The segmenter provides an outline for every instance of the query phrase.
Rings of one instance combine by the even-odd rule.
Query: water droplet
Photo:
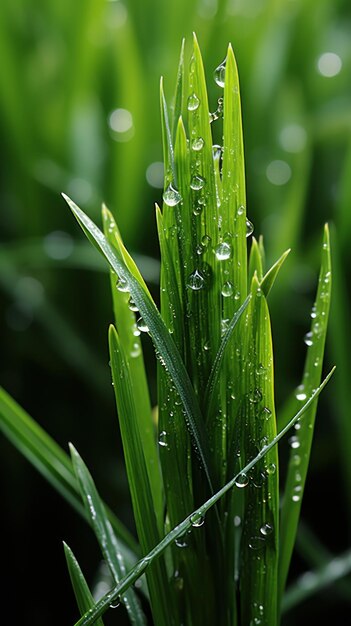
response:
[[[204,516],[198,513],[195,513],[190,519],[191,525],[195,528],[201,527],[204,523],[205,519]]]
[[[145,322],[144,321],[142,317],[139,317],[136,324],[137,324],[137,329],[141,332],[149,332],[149,328]]]
[[[202,289],[205,285],[205,279],[203,275],[199,270],[195,269],[190,275],[188,279],[187,286],[188,287],[194,291],[198,291]]]
[[[271,534],[273,530],[273,526],[267,522],[260,527],[260,533],[265,537]]]
[[[236,516],[238,515],[234,516],[234,525],[237,529],[241,524],[241,520],[240,516]]]
[[[199,138],[195,138],[192,142],[192,149],[195,151],[201,151],[204,146],[205,143],[203,138],[201,137],[197,137]]]
[[[179,537],[175,540],[175,545],[179,548],[187,548],[188,546],[188,544],[185,537],[184,538],[184,534],[183,536]]]
[[[234,295],[234,299],[237,300],[241,299],[240,298],[240,291],[236,291]]]
[[[300,499],[300,495],[296,494],[295,493],[292,497],[292,501],[295,502],[299,502],[301,498]]]
[[[251,236],[254,230],[254,226],[252,222],[247,218],[246,219],[246,237],[247,237]]]
[[[244,473],[242,473],[238,475],[238,476],[235,480],[235,485],[239,488],[243,488],[247,486],[249,481],[248,476]]]
[[[172,185],[173,184],[169,184],[166,190],[164,191],[163,196],[164,203],[171,207],[178,205],[181,202],[182,198],[180,194]]]
[[[203,346],[203,348],[205,351],[209,351],[210,349],[210,345],[209,341],[206,341]]]
[[[193,111],[197,110],[200,104],[200,101],[195,92],[188,97],[187,106],[187,107],[189,111]]]
[[[253,391],[248,394],[248,398],[250,403],[253,404],[259,403],[262,399],[262,393],[259,388],[255,388]]]
[[[115,609],[119,607],[121,605],[121,601],[119,597],[117,597],[116,600],[115,600],[109,605],[111,609]]]
[[[231,256],[232,250],[231,245],[225,242],[223,242],[216,246],[214,250],[216,258],[220,261],[229,259]]]
[[[192,176],[190,184],[191,189],[198,191],[202,189],[204,187],[205,183],[205,179],[199,175],[196,175]]]
[[[266,471],[267,475],[273,475],[276,471],[276,466],[273,462],[266,467]]]
[[[222,150],[222,146],[216,144],[212,146],[212,151],[214,160],[219,160],[221,156]]]
[[[203,245],[206,250],[208,246],[211,242],[211,237],[208,235],[204,235],[201,240],[202,244]]]
[[[131,296],[128,302],[128,306],[131,311],[136,312],[138,311],[138,308],[135,303]]]
[[[297,436],[293,436],[289,438],[288,442],[293,449],[298,449],[300,446],[301,445],[299,440]]]
[[[272,411],[266,406],[261,409],[259,416],[262,420],[264,420],[268,421],[270,418],[272,414]]]
[[[200,215],[203,209],[202,205],[200,204],[198,204],[194,206],[193,211],[192,211],[194,216],[196,216],[196,217]]]
[[[262,550],[265,545],[265,539],[261,537],[251,537],[249,541],[249,547],[253,550]]]
[[[245,209],[244,205],[240,205],[237,210],[237,212],[238,216],[243,215],[245,211]]]
[[[161,447],[168,448],[167,437],[167,432],[165,431],[161,431],[159,435],[158,443]]]
[[[223,285],[222,287],[221,294],[225,297],[230,297],[233,293],[233,285],[230,281],[226,281]]]
[[[224,88],[225,84],[225,79],[226,63],[226,59],[215,69],[214,74],[214,79],[216,83],[219,87]]]
[[[140,343],[136,342],[134,342],[130,354],[131,357],[133,358],[137,358],[141,353],[141,348]]]
[[[304,337],[304,341],[307,346],[312,346],[313,344],[313,334],[310,330]]]
[[[198,244],[196,247],[196,252],[199,256],[203,254],[204,250],[204,248],[202,244]]]
[[[305,401],[307,397],[306,393],[305,392],[304,385],[299,385],[296,390],[296,399],[300,401]]]
[[[128,281],[124,278],[121,277],[120,279],[119,277],[116,283],[116,288],[121,292],[126,292],[129,290]]]
[[[316,305],[314,305],[311,310],[311,314],[310,314],[312,319],[315,319],[317,316]]]

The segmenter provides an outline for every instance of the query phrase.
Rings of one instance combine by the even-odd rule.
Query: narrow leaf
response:
[[[80,613],[83,614],[94,606],[94,599],[90,591],[87,583],[79,565],[72,551],[66,543],[64,543],[64,550],[68,569],[72,585]],[[95,624],[98,626],[104,626],[102,619],[98,619]]]

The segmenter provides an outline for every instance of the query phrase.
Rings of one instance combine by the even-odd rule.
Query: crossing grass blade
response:
[[[94,605],[94,600],[84,576],[78,563],[78,562],[69,546],[65,542],[63,542],[66,561],[72,585],[80,613],[83,614]],[[96,620],[96,626],[104,626],[102,619]]]
[[[282,598],[285,586],[297,530],[302,500],[308,469],[317,406],[315,404],[304,416],[290,440],[291,448],[281,514],[281,533],[279,563],[279,597]],[[322,249],[321,264],[316,300],[311,312],[312,321],[311,329],[304,339],[308,346],[302,382],[296,393],[296,403],[302,402],[309,393],[319,385],[321,377],[331,293],[331,266],[329,230],[325,224]]]
[[[282,255],[270,269],[266,273],[261,280],[260,286],[262,290],[266,297],[267,297],[271,289],[282,266],[287,257],[290,252],[290,248],[286,251]]]
[[[101,549],[103,556],[107,563],[113,576],[116,585],[126,573],[124,561],[117,540],[107,516],[102,502],[100,498],[93,480],[86,466],[78,453],[72,444],[70,444],[70,450],[72,462],[79,486],[80,492],[87,514],[90,518],[91,524]],[[128,613],[131,623],[137,626],[145,626],[146,620],[141,608],[140,603],[133,590],[130,589],[120,597]]]
[[[192,443],[200,461],[211,491],[213,491],[207,439],[205,433],[200,410],[190,379],[180,355],[149,293],[140,281],[138,272],[133,273],[124,261],[121,252],[116,248],[112,248],[100,230],[79,208],[72,200],[64,196],[78,222],[88,237],[102,253],[119,278],[126,281],[130,293],[148,329],[157,351],[161,356],[164,365],[177,390],[184,408],[186,422],[192,439]]]
[[[158,558],[177,538],[181,537],[195,525],[223,496],[235,487],[243,474],[247,475],[284,436],[316,401],[321,392],[329,381],[335,370],[335,366],[325,378],[318,388],[314,391],[298,412],[294,416],[280,432],[262,449],[258,453],[248,464],[217,492],[203,504],[167,534],[162,540],[150,553],[143,557],[118,585],[102,597],[74,626],[90,626],[96,622],[96,620],[108,610],[109,606],[137,580],[143,575],[154,559]]]
[[[82,506],[77,483],[70,458],[58,445],[7,393],[4,389],[0,388],[0,429],[15,446],[44,477],[80,515],[89,520],[85,510]],[[131,534],[106,506],[107,512],[110,522],[119,541],[120,549],[128,569],[135,563],[140,553],[140,549]]]

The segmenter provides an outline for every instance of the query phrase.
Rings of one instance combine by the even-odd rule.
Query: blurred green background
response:
[[[303,336],[307,332],[316,283],[323,223],[331,222],[334,253],[334,293],[326,365],[337,363],[338,372],[322,398],[303,510],[305,522],[329,551],[336,554],[348,548],[351,507],[351,423],[348,376],[351,370],[348,283],[350,279],[351,193],[351,6],[349,0],[89,0],[1,0],[0,9],[0,135],[1,141],[0,212],[1,383],[64,448],[72,440],[92,471],[102,495],[126,523],[133,527],[108,365],[107,328],[112,318],[108,274],[96,251],[85,241],[59,193],[64,191],[98,222],[102,200],[112,209],[125,240],[157,297],[158,253],[153,204],[161,199],[162,163],[158,86],[162,74],[169,99],[172,94],[181,39],[196,31],[204,57],[211,105],[215,111],[220,93],[211,75],[221,61],[231,40],[238,61],[241,85],[247,172],[248,215],[255,225],[255,235],[264,234],[268,264],[290,246],[292,251],[271,298],[276,367],[278,408],[299,383],[305,351]],[[38,626],[73,624],[77,614],[64,560],[61,539],[67,540],[91,582],[100,558],[92,533],[7,441],[1,438],[1,493],[3,514],[2,589],[14,624],[26,623]],[[334,588],[286,616],[284,625],[334,618],[346,625],[348,604]],[[307,569],[314,559],[302,545],[293,563],[293,576]],[[147,338],[145,343],[152,393],[155,398],[153,352]],[[220,143],[220,126],[213,128]]]

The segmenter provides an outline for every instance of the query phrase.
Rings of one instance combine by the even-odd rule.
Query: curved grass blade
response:
[[[72,585],[80,613],[83,614],[92,607],[94,606],[94,599],[79,565],[72,551],[66,543],[63,542],[66,561]],[[96,626],[104,626],[102,619],[96,621]]]
[[[285,251],[272,267],[268,270],[260,282],[260,286],[265,296],[267,297],[283,264],[289,253],[290,253],[291,249],[287,249],[289,250]]]
[[[96,225],[68,197],[64,196],[78,222],[87,236],[102,253],[119,277],[126,281],[130,293],[142,316],[164,365],[176,388],[184,407],[185,417],[195,450],[204,471],[211,491],[213,492],[213,485],[210,467],[211,466],[207,440],[200,410],[190,379],[179,353],[149,293],[130,270],[125,263],[119,250],[111,246]]]
[[[40,473],[82,517],[88,520],[85,510],[82,506],[77,483],[70,458],[44,430],[10,397],[4,389],[0,388],[0,429],[14,445]],[[137,560],[140,550],[131,534],[106,506],[108,517],[120,544],[120,548],[127,567],[130,568]]]
[[[281,514],[281,534],[279,570],[279,597],[282,598],[286,582],[300,515],[301,505],[308,468],[317,406],[315,404],[304,417],[290,441],[291,447],[288,469]],[[321,265],[316,300],[311,312],[312,320],[311,331],[306,335],[305,340],[308,346],[302,383],[298,389],[296,397],[297,403],[303,401],[312,390],[318,387],[321,377],[331,293],[331,266],[329,233],[328,226],[325,225],[322,249]]]
[[[125,575],[126,571],[125,566],[118,542],[108,518],[103,504],[98,493],[93,480],[86,466],[78,453],[72,444],[70,444],[70,451],[74,470],[77,478],[82,499],[88,516],[104,557],[109,567],[115,581],[117,584]],[[125,606],[129,616],[131,623],[137,626],[144,626],[146,621],[138,599],[134,591],[130,588],[126,593],[121,596],[121,600]]]
[[[111,604],[116,598],[133,584],[147,569],[154,559],[159,557],[175,540],[191,529],[192,525],[205,515],[209,509],[215,505],[228,491],[234,487],[242,473],[248,474],[253,467],[273,448],[310,407],[316,400],[335,371],[334,366],[321,384],[311,395],[304,405],[280,432],[263,448],[258,453],[249,463],[224,486],[195,511],[169,532],[162,540],[149,554],[142,558],[120,583],[96,603],[93,609],[89,610],[74,626],[89,626],[94,623],[100,616],[104,614]]]
[[[137,433],[140,440],[146,467],[159,533],[163,533],[164,512],[163,491],[162,479],[156,440],[156,434],[153,419],[140,337],[136,322],[136,313],[129,307],[136,308],[130,304],[130,295],[125,289],[124,281],[116,280],[116,274],[111,270],[111,288],[116,325],[119,339],[128,368],[128,383],[131,387],[131,396],[133,400],[133,415],[137,421]],[[105,209],[103,213],[104,229],[106,238],[113,244],[117,237],[121,240],[119,233],[111,214]],[[128,414],[128,406],[123,415],[124,420]],[[124,258],[127,254],[124,248]],[[130,260],[130,267],[133,267]]]
[[[287,612],[313,595],[319,593],[324,589],[334,584],[347,575],[351,573],[351,550],[349,550],[338,556],[333,558],[327,563],[316,570],[306,572],[299,577],[295,583],[288,588],[283,597],[282,602],[282,613]]]

